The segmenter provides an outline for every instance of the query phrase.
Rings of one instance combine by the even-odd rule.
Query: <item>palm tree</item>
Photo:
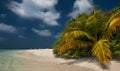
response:
[[[120,11],[116,11],[118,12],[112,14],[110,18],[106,16],[105,15],[102,11],[94,9],[92,15],[88,15],[84,14],[79,15],[77,18],[73,19],[69,22],[68,21],[68,25],[62,34],[62,36],[65,40],[64,41],[59,48],[59,52],[62,53],[68,50],[76,48],[80,48],[91,47],[92,52],[93,56],[97,57],[97,58],[100,62],[101,64],[105,65],[110,62],[111,56],[110,45],[108,43],[112,36],[113,36],[114,32],[116,32],[117,28],[120,27]]]

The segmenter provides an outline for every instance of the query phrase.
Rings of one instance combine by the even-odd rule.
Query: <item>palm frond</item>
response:
[[[109,29],[113,32],[115,32],[116,31],[119,26],[120,28],[120,17],[116,17],[118,18],[115,18],[111,21],[109,25]]]
[[[117,12],[111,16],[107,23],[106,22],[106,27],[109,26],[110,22],[117,16],[120,15],[120,11]]]
[[[101,63],[102,64],[104,65],[110,62],[110,58],[111,54],[109,43],[108,45],[107,40],[102,39],[97,42],[96,43],[93,48],[92,51],[93,55],[95,55]]]
[[[106,39],[109,40],[112,36],[113,35],[111,31],[111,29],[110,31],[108,27],[108,31],[107,29],[104,33],[103,31],[102,39]]]
[[[71,40],[67,40],[59,49],[59,50],[61,53],[70,49],[78,48],[82,48],[92,46],[92,43],[78,40],[72,39]]]
[[[75,31],[71,31],[64,34],[66,35],[64,35],[66,39],[77,38],[81,36],[85,36],[89,39],[94,40],[94,38],[92,36],[85,32],[80,30],[73,30]]]

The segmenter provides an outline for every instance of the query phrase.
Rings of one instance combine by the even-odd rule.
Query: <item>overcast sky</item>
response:
[[[65,27],[66,22],[80,13],[89,13],[93,7],[97,5],[99,7],[104,11],[108,11],[117,6],[120,2],[120,0],[0,0],[0,48],[52,48],[52,46],[55,41],[59,36],[59,35],[61,32]]]

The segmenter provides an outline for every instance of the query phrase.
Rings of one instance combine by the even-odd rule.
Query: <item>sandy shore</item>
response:
[[[73,59],[68,59],[68,60],[60,58],[58,58],[54,57],[53,52],[52,54],[52,49],[35,49],[37,50],[33,49],[35,50],[24,50],[19,52],[16,56],[20,59],[21,59],[21,66],[22,64],[24,68],[25,69],[21,71],[120,71],[120,63],[116,61],[111,61],[111,64],[108,70],[104,69],[103,70],[99,64],[96,60],[92,60],[91,58],[82,58],[77,60]]]

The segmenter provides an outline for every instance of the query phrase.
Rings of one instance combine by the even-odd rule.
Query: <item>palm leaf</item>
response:
[[[91,35],[90,35],[87,33],[83,31],[77,30],[73,30],[75,31],[71,31],[64,34],[66,35],[64,35],[66,39],[77,38],[81,36],[85,36],[89,39],[95,40],[94,39]]]
[[[102,64],[104,65],[110,62],[110,60],[111,52],[109,48],[111,47],[106,43],[108,41],[106,40],[102,40],[104,39],[100,40],[97,42],[96,43],[93,48],[92,51],[94,56],[95,55],[101,63]]]
[[[107,29],[104,33],[103,31],[102,39],[106,39],[109,40],[112,36],[113,35],[111,31],[111,29],[110,31],[108,27],[108,31]]]
[[[106,25],[107,27],[113,19],[117,16],[120,15],[120,11],[118,11],[118,12],[112,15],[108,21]]]
[[[117,27],[120,27],[120,17],[116,17],[118,18],[115,18],[110,22],[109,27],[112,32],[115,32],[117,29]]]
[[[67,40],[59,49],[59,50],[61,53],[70,49],[78,48],[82,48],[90,46],[92,46],[92,43],[78,40],[72,39],[71,40]]]

